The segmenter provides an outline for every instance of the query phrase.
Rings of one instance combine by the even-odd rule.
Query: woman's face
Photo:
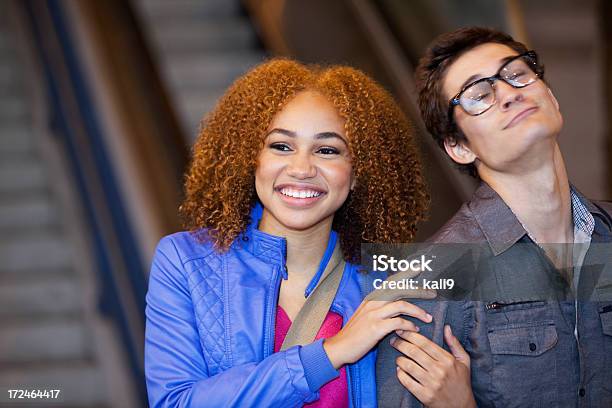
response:
[[[331,225],[334,213],[341,207],[348,195],[353,183],[352,169],[348,143],[344,128],[344,121],[333,106],[321,93],[305,91],[298,94],[273,118],[264,142],[264,146],[258,157],[258,163],[255,175],[256,189],[258,196],[264,207],[264,211],[260,227],[264,224],[276,231],[284,229],[297,230],[305,230],[323,223]]]

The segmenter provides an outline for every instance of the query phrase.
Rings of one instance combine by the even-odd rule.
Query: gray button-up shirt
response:
[[[538,282],[538,275],[550,275],[551,270],[557,272],[550,262],[533,262],[532,258],[516,255],[518,246],[538,249],[512,211],[492,188],[483,182],[470,201],[430,240],[434,243],[484,243],[490,250],[493,262],[504,263],[501,267],[491,268],[493,287],[487,294],[488,300],[436,301],[413,301],[433,315],[433,324],[420,324],[421,332],[443,347],[443,326],[449,324],[471,358],[472,385],[478,406],[486,407],[612,407],[612,297],[612,281],[590,278],[594,275],[585,269],[591,264],[612,263],[612,254],[607,250],[602,254],[603,243],[612,243],[612,204],[590,202],[573,189],[572,196],[575,228],[587,219],[591,245],[585,257],[579,284],[584,292],[593,294],[588,302],[578,298],[537,299],[537,291],[521,286],[520,281]],[[385,338],[378,350],[377,377],[379,405],[383,407],[416,407],[422,405],[397,381],[395,359],[400,355]]]

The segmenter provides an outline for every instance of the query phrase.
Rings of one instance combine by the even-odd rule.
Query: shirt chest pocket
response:
[[[558,341],[558,335],[549,305],[543,301],[520,301],[516,302],[495,302],[487,305],[488,338],[492,355],[521,356],[540,356],[555,346]]]
[[[526,327],[521,324],[516,324],[494,329],[489,332],[488,336],[492,354],[505,355],[534,356],[539,356],[554,347],[558,340],[557,332],[553,321],[539,323]]]
[[[492,400],[502,400],[501,406],[507,407],[520,406],[545,406],[547,402],[557,401],[557,362],[555,346],[558,342],[558,333],[552,315],[551,307],[542,301],[528,301],[524,302],[507,302],[487,310],[487,335],[491,353]],[[535,384],[541,392],[533,393]]]

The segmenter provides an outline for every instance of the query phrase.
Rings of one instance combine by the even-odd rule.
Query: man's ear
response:
[[[474,162],[477,157],[475,153],[470,150],[463,142],[459,142],[447,139],[445,139],[444,144],[445,149],[447,153],[452,159],[454,161],[460,164],[469,164]]]
[[[547,87],[548,92],[550,95],[558,111],[559,109],[560,111],[560,106],[550,87]]]

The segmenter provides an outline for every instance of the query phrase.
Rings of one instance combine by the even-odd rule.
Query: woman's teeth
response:
[[[306,198],[317,197],[321,195],[323,193],[312,190],[296,190],[289,188],[283,188],[279,191],[284,195],[295,198]]]

